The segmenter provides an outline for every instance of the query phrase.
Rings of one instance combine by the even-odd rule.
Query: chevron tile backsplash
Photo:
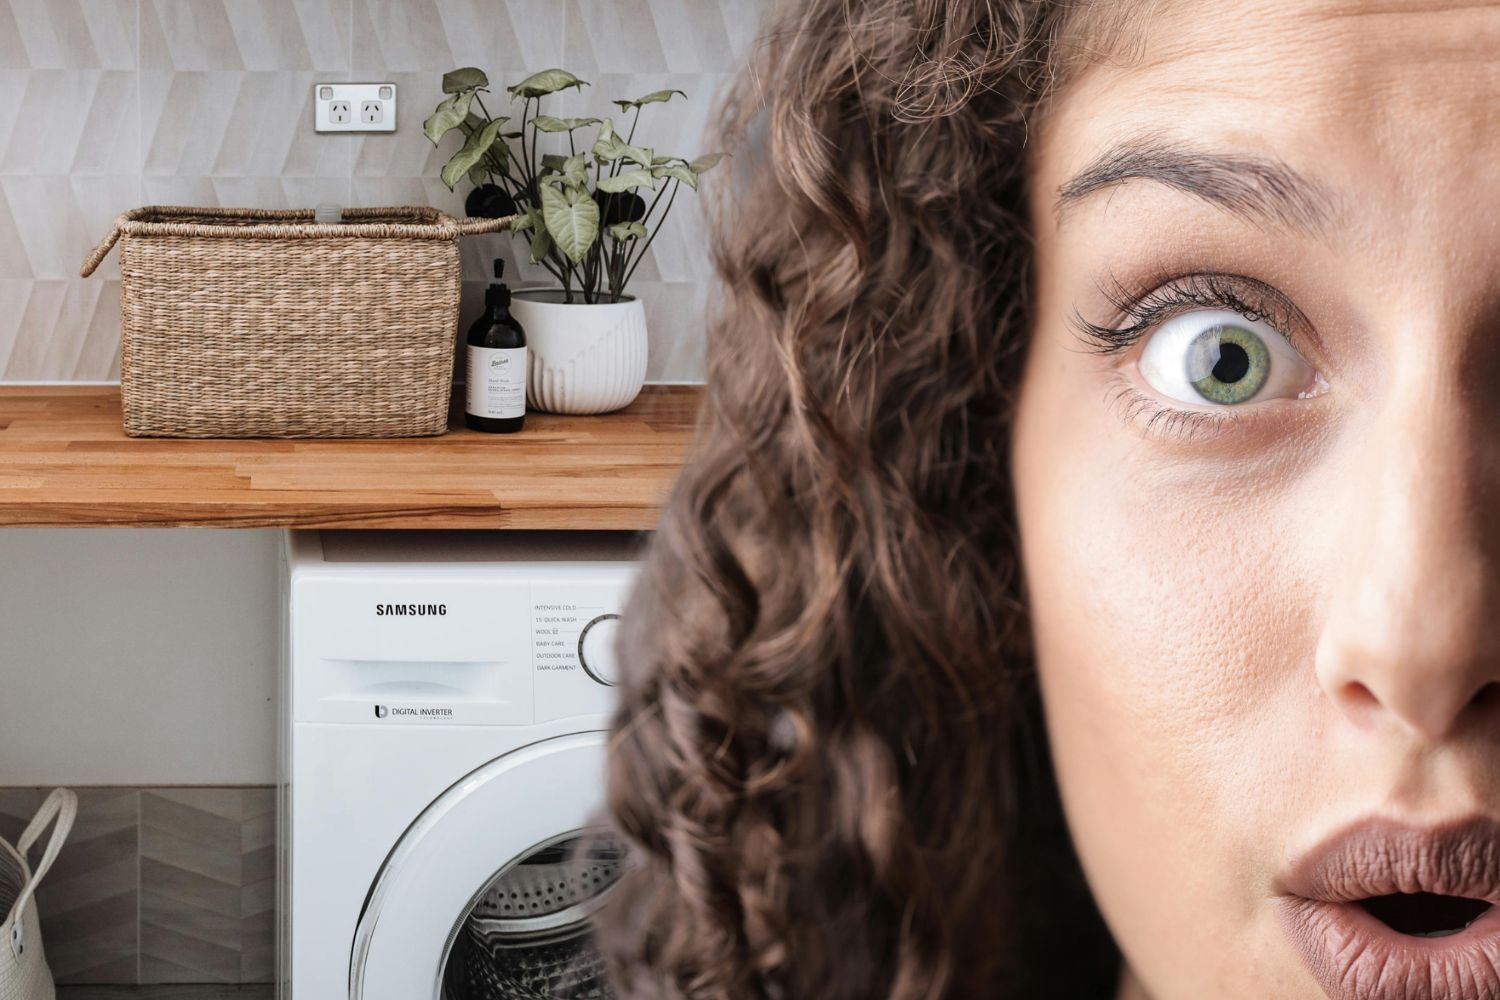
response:
[[[0,0],[0,381],[117,379],[118,269],[111,258],[92,279],[80,279],[77,267],[121,211],[138,205],[168,203],[254,207],[307,207],[323,200],[353,205],[430,204],[461,214],[463,201],[436,180],[449,149],[433,150],[419,128],[441,96],[440,74],[458,65],[480,65],[501,85],[548,66],[565,65],[593,85],[553,101],[554,115],[612,111],[608,101],[666,88],[684,89],[691,100],[646,109],[636,139],[663,151],[691,155],[709,151],[715,100],[753,49],[765,0]],[[703,377],[703,315],[712,281],[703,216],[697,197],[682,197],[631,284],[646,303],[651,336],[649,380],[697,380]],[[316,80],[391,79],[402,87],[397,132],[378,135],[317,135],[311,126],[311,86]],[[479,310],[490,257],[503,255],[518,283],[550,282],[545,270],[516,259],[507,236],[467,240],[465,323]]]
[[[269,982],[274,976],[275,811],[273,790],[249,788],[185,788],[141,791],[140,810],[140,981],[148,983]]]
[[[275,789],[263,787],[186,787],[178,788],[79,788],[80,808],[74,828],[37,894],[46,958],[59,984],[264,983],[274,979],[275,867]],[[49,789],[0,787],[0,838],[14,843]]]

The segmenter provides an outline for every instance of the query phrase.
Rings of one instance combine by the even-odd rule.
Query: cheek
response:
[[[1224,920],[1251,920],[1259,887],[1254,867],[1276,861],[1266,850],[1294,791],[1309,701],[1316,696],[1308,580],[1297,571],[1294,498],[1208,458],[1214,448],[1177,462],[1114,416],[1074,380],[1071,392],[1028,393],[1017,424],[1015,477],[1023,554],[1048,730],[1070,828],[1105,916],[1135,935],[1152,926],[1156,941],[1183,941],[1184,927],[1225,929]]]
[[[1241,793],[1230,779],[1264,749],[1276,702],[1302,652],[1296,631],[1268,524],[1274,513],[1199,505],[1116,472],[1109,490],[1054,490],[1034,532],[1027,528],[1028,565],[1040,671],[1050,693],[1047,702],[1055,739],[1092,757],[1109,751],[1115,778],[1126,780],[1137,792],[1154,793],[1156,805],[1177,805],[1186,813],[1222,792],[1233,803]]]

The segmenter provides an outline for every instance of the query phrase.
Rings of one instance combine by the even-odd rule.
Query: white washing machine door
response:
[[[536,848],[596,824],[603,802],[606,732],[586,732],[549,739],[514,750],[473,771],[444,792],[412,824],[394,847],[374,882],[358,923],[351,955],[350,1000],[415,1000],[442,997],[444,968],[456,937],[483,890],[503,868]]]

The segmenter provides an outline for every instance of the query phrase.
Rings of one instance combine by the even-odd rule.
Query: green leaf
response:
[[[535,98],[571,87],[581,88],[588,85],[587,81],[583,81],[567,71],[554,68],[535,73],[519,83],[507,89],[513,98]]]
[[[510,159],[510,150],[503,138],[497,137],[488,150],[491,167],[495,172],[503,172]]]
[[[481,162],[473,167],[468,171],[468,179],[473,185],[478,186],[486,182],[488,177],[488,170],[485,164]]]
[[[454,189],[458,181],[462,177],[479,162],[494,142],[503,122],[498,120],[489,123],[484,128],[470,134],[466,143],[449,161],[441,170],[441,179],[450,190]]]
[[[575,188],[562,188],[547,184],[541,190],[542,210],[547,229],[562,251],[575,262],[580,262],[598,237],[600,213],[598,205],[586,191]]]
[[[606,118],[602,120],[598,134],[596,138],[596,146],[598,142],[607,142],[613,138],[616,134],[613,124],[612,119]]]
[[[424,132],[433,144],[437,145],[445,134],[463,124],[469,115],[469,107],[473,96],[472,92],[465,92],[448,98],[439,104],[432,116],[425,120],[423,126]]]
[[[603,162],[612,162],[620,157],[619,148],[623,143],[617,136],[612,133],[607,137],[602,137],[596,140],[591,151],[596,158]]]
[[[642,186],[655,187],[654,171],[649,171],[643,168],[634,168],[622,172],[615,176],[600,179],[596,188],[607,193],[617,193]]]
[[[553,245],[552,237],[544,228],[532,238],[530,250],[530,259],[532,263],[539,263],[547,257]]]
[[[612,134],[607,138],[596,141],[592,151],[597,158],[605,162],[613,162],[622,158],[630,160],[648,168],[652,166],[654,151],[649,148],[637,147],[626,143],[616,135]]]
[[[656,178],[665,176],[674,178],[696,190],[697,186],[697,176],[686,166],[678,164],[654,167],[651,171],[651,175]]]
[[[686,99],[688,95],[684,91],[674,89],[657,91],[632,101],[616,100],[612,102],[621,108],[622,112],[626,112],[633,108],[637,108],[650,103],[662,103],[670,101],[673,95],[680,94]]]
[[[509,228],[512,233],[517,233],[529,230],[533,227],[533,219],[529,210],[528,212],[520,214],[512,221]]]
[[[543,182],[559,182],[571,185],[582,185],[586,183],[586,174],[584,154],[578,154],[571,156],[564,156],[560,154],[544,154],[542,158],[542,168],[545,172],[538,179]]]
[[[551,133],[558,132],[569,132],[591,124],[598,124],[601,120],[597,118],[557,118],[547,115],[537,115],[530,121],[538,130]]]
[[[528,223],[534,234],[531,240],[530,249],[530,259],[532,263],[538,263],[545,259],[550,251],[553,244],[553,239],[546,227],[544,218],[541,212],[533,206],[527,209]]]
[[[465,67],[448,72],[442,78],[442,89],[444,93],[456,94],[481,88],[486,88],[490,85],[486,75],[482,70],[472,67]]]
[[[651,166],[662,166],[677,161],[686,162],[683,158],[674,156],[659,156],[653,156]]]
[[[611,234],[616,240],[622,240],[634,238],[644,238],[648,232],[645,226],[639,221],[615,223],[608,227]]]
[[[488,147],[488,151],[497,171],[508,163],[511,157],[510,150],[504,140],[505,133],[502,132]],[[472,130],[482,128],[490,123],[471,113],[468,117],[468,127]],[[493,120],[497,124],[502,124],[509,121],[509,117],[502,116]]]
[[[687,167],[695,174],[703,174],[719,163],[726,154],[722,153],[712,153],[703,155],[689,162]]]

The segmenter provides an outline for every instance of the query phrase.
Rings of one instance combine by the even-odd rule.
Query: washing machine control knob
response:
[[[616,663],[614,647],[620,619],[619,614],[607,613],[597,616],[587,623],[581,631],[578,642],[578,658],[584,670],[596,682],[612,687],[617,683]]]

